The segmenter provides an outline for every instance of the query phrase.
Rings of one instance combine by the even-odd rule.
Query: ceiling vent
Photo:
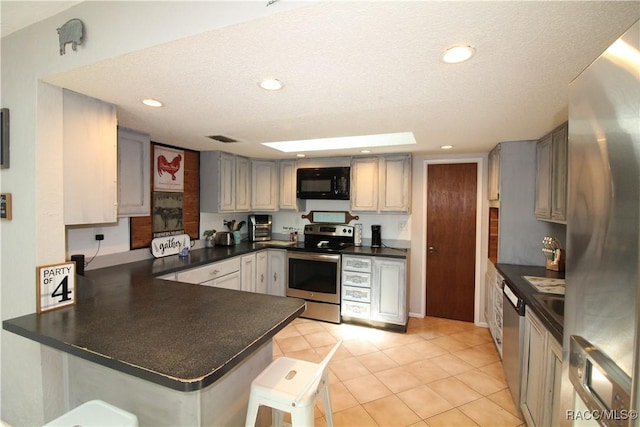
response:
[[[237,140],[223,135],[211,135],[207,137],[209,138],[216,141],[224,143],[234,143],[238,142]]]

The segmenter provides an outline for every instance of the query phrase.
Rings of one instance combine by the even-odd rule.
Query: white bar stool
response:
[[[93,400],[84,403],[44,425],[43,427],[74,427],[78,426],[89,427],[103,427],[107,426],[118,427],[138,427],[138,420],[136,416],[119,408],[100,400]]]
[[[259,406],[264,405],[274,409],[276,425],[282,425],[285,411],[291,413],[292,427],[314,426],[314,407],[318,396],[322,391],[326,420],[329,427],[333,427],[332,413],[329,394],[328,379],[329,374],[328,365],[343,341],[339,341],[331,350],[320,364],[285,357],[281,357],[275,360],[252,381],[246,421],[246,427],[255,427]]]

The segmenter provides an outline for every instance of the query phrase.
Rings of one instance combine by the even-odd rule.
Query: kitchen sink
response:
[[[540,302],[541,304],[551,316],[554,319],[562,325],[564,324],[564,296],[555,295],[553,294],[534,294],[533,298]]]

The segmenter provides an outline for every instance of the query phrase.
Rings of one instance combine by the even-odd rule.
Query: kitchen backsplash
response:
[[[130,235],[128,218],[122,218],[115,224],[102,224],[97,227],[67,227],[67,260],[73,254],[84,254],[86,262],[96,257],[87,267],[88,270],[120,263],[130,262],[151,257],[148,249],[129,250]],[[363,246],[369,245],[371,238],[371,225],[381,225],[382,235],[382,242],[385,246],[406,248],[410,247],[411,233],[411,214],[367,214],[357,213],[360,219],[352,221],[350,225],[357,223],[362,224],[363,234]],[[349,201],[336,201],[308,200],[306,212],[271,212],[273,222],[272,231],[273,239],[282,240],[288,239],[291,228],[299,233],[299,239],[303,241],[303,230],[308,220],[301,218],[302,214],[313,210],[318,211],[349,211]],[[200,236],[207,229],[225,230],[223,220],[247,221],[248,212],[219,214],[200,212]],[[95,234],[103,234],[105,239],[100,242],[95,240]],[[242,238],[247,238],[248,230],[246,226],[241,230]],[[197,240],[195,248],[201,247],[201,243]],[[100,246],[98,252],[98,242]]]

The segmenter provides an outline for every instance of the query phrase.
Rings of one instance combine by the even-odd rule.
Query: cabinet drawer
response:
[[[498,312],[502,313],[503,311],[503,292],[501,288],[496,287],[494,296],[495,300],[495,307]]]
[[[204,266],[177,273],[177,280],[181,282],[199,284],[209,280],[229,274],[240,270],[240,257],[236,257],[228,260],[222,261]]]
[[[370,318],[370,304],[348,301],[342,301],[342,315],[363,318]]]
[[[370,303],[371,299],[371,292],[370,288],[363,288],[348,286],[343,286],[343,301],[350,301]]]
[[[373,259],[368,257],[358,257],[342,256],[342,269],[352,271],[365,272],[370,273],[372,270],[372,263]]]
[[[363,273],[347,271],[343,271],[342,276],[342,286],[354,286],[359,287],[370,288],[371,286],[372,275],[369,273]]]

